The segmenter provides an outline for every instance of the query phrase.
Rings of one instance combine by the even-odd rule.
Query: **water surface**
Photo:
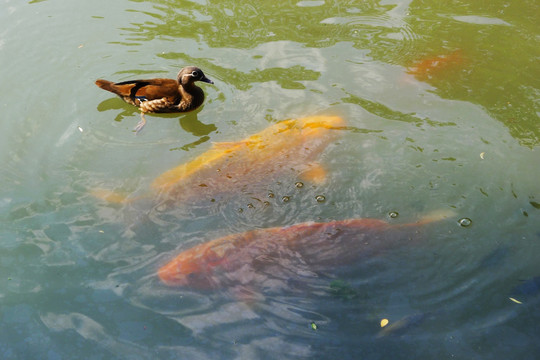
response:
[[[260,3],[245,1],[3,1],[0,36],[1,83],[0,168],[0,352],[2,359],[173,359],[422,358],[533,359],[538,357],[539,293],[514,294],[513,289],[540,274],[538,262],[540,205],[538,144],[540,140],[538,3],[534,1],[508,2],[364,1],[312,1]],[[308,286],[261,290],[262,299],[255,303],[242,301],[230,288],[208,292],[166,286],[157,281],[156,270],[182,250],[214,238],[251,229],[360,217],[406,222],[437,209],[453,210],[456,216],[424,229],[421,243],[389,249],[384,253],[309,279]],[[263,188],[275,197],[265,198],[241,191],[211,203],[182,204],[165,212],[146,202],[130,205],[112,205],[90,196],[92,189],[105,188],[131,193],[144,192],[157,175],[208,150],[213,142],[240,140],[280,120],[315,114],[338,114],[347,121],[347,128],[319,157],[328,170],[327,182],[296,187],[298,179],[287,177]],[[203,86],[207,97],[203,108],[187,115],[149,115],[147,127],[136,137],[132,131],[139,119],[138,111],[92,84],[99,77],[118,81],[144,77],[172,77],[185,65],[198,65],[216,84]],[[381,333],[380,320],[384,318],[404,325]],[[470,226],[460,226],[459,219],[471,219]]]

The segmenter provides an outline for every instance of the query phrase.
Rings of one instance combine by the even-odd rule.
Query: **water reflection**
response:
[[[431,1],[413,1],[410,5],[410,26],[417,33],[426,35],[417,44],[424,54],[424,58],[442,55],[456,49],[461,49],[468,62],[461,70],[454,72],[452,77],[424,79],[437,88],[437,93],[446,98],[466,100],[480,104],[507,127],[512,135],[528,146],[537,145],[540,138],[540,132],[536,124],[538,117],[538,108],[533,99],[537,93],[537,85],[530,75],[536,73],[533,54],[538,53],[537,43],[533,39],[533,28],[508,26],[520,18],[519,22],[532,24],[537,5],[534,1],[526,1],[518,5],[500,0],[486,4],[476,3],[466,8],[459,2],[443,7]],[[406,65],[408,61],[417,61],[423,58],[415,55],[415,58],[404,58],[402,64]],[[435,24],[427,19],[436,17],[442,20]],[[508,78],[508,73],[521,76]],[[493,48],[494,38],[498,46]]]
[[[103,101],[97,106],[97,110],[101,112],[111,110],[123,110],[114,117],[114,121],[121,122],[125,118],[131,119],[137,114],[139,114],[139,110],[137,108],[125,106],[125,103],[121,100],[115,97],[116,98],[111,98]]]
[[[537,72],[536,61],[538,50],[534,27],[535,1],[526,1],[519,4],[508,4],[502,0],[465,7],[459,2],[443,7],[432,1],[416,1],[393,3],[367,2],[324,2],[277,4],[262,4],[238,3],[227,1],[210,1],[202,3],[184,1],[179,4],[165,1],[153,1],[152,9],[132,10],[146,15],[146,20],[125,28],[126,44],[152,41],[156,39],[191,39],[197,43],[203,43],[213,48],[253,49],[264,44],[275,43],[285,40],[303,44],[305,50],[329,47],[341,42],[349,42],[356,49],[368,49],[372,59],[406,67],[460,49],[468,59],[468,63],[445,77],[432,76],[420,78],[435,87],[438,94],[445,98],[471,101],[483,106],[509,129],[510,133],[525,145],[534,146],[540,141],[540,131],[536,125],[539,111],[536,101],[538,90],[535,81]],[[255,82],[277,80],[284,89],[304,89],[302,82],[318,80],[319,73],[309,70],[307,58],[288,67],[270,68],[263,66],[246,73],[237,68],[220,66],[220,59],[207,60],[203,65],[240,89],[245,89]],[[167,53],[160,56],[193,63],[186,53]],[[512,26],[519,16],[520,27]],[[493,39],[497,39],[498,47],[492,48]],[[508,73],[516,75],[509,80]]]
[[[179,126],[185,131],[199,138],[199,140],[190,144],[186,144],[178,149],[187,150],[210,139],[206,136],[218,129],[214,124],[205,124],[198,120],[198,114],[203,110],[204,105],[199,108],[187,114],[146,114],[150,122],[163,122],[163,119],[170,119],[179,118]],[[121,122],[126,118],[133,121],[133,118],[138,118],[139,110],[132,106],[128,106],[120,99],[116,97],[102,101],[96,109],[101,112],[112,110],[123,110],[115,116],[114,121]]]
[[[0,219],[1,319],[7,326],[0,328],[0,353],[15,358],[64,358],[76,353],[86,357],[209,358],[418,358],[419,353],[436,358],[528,358],[537,351],[538,286],[524,299],[511,293],[520,283],[538,285],[538,155],[515,141],[507,130],[523,145],[536,146],[539,132],[537,125],[537,1],[476,3],[421,1],[303,1],[284,3],[172,1],[62,4],[54,1],[10,2],[2,16],[7,28],[0,35],[0,52],[9,68],[0,75],[10,89],[1,99],[3,108]],[[326,222],[336,218],[374,217],[397,221],[442,204],[473,220],[473,226],[461,227],[454,221],[427,232],[423,244],[392,249],[387,253],[320,274],[293,275],[285,262],[276,261],[277,277],[269,270],[262,291],[240,286],[208,292],[165,287],[155,274],[159,268],[182,250],[231,233],[308,221]],[[89,191],[100,185],[142,193],[156,175],[205,151],[212,141],[235,141],[280,120],[336,109],[348,123],[342,138],[321,155],[328,168],[328,183],[319,186],[293,175],[225,197],[215,196],[207,203],[162,210],[152,203],[107,205],[90,198]],[[220,84],[208,92],[208,101],[201,113],[178,116],[148,116],[158,131],[137,137],[111,121],[139,117],[118,99],[103,102],[96,110],[99,94],[90,80],[106,74],[134,75],[170,74],[184,63],[202,65]],[[451,70],[421,78],[406,72],[415,64],[449,54],[460,48],[465,61]],[[402,332],[378,338],[380,319],[403,320]],[[258,296],[254,303],[238,299]],[[429,315],[418,323],[416,314]],[[84,87],[76,79],[88,79]]]

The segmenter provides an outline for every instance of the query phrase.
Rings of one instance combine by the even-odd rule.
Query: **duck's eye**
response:
[[[199,76],[199,72],[197,71],[193,71],[191,75],[193,76],[191,77],[198,77]]]

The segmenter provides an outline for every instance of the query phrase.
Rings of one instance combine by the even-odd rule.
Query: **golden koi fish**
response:
[[[252,230],[242,233],[225,236],[193,247],[181,253],[168,263],[159,269],[158,276],[165,284],[173,286],[185,286],[200,289],[207,289],[255,282],[262,285],[271,275],[276,276],[278,267],[294,272],[301,271],[324,271],[345,264],[353,262],[363,257],[379,253],[385,249],[413,240],[417,237],[416,231],[420,225],[441,220],[454,214],[447,212],[438,212],[429,215],[414,223],[395,225],[376,219],[352,219],[322,223],[311,222],[295,224],[291,226]]]
[[[262,131],[237,142],[217,143],[210,149],[199,156],[164,173],[155,179],[151,185],[152,192],[159,194],[162,198],[186,201],[191,200],[209,200],[218,194],[242,191],[245,187],[265,181],[271,181],[289,173],[313,182],[319,183],[325,180],[325,171],[315,161],[318,154],[335,138],[336,130],[344,126],[344,122],[339,116],[314,116],[305,118],[282,121],[271,126]],[[94,191],[94,195],[111,202],[124,202],[127,198],[105,191]]]

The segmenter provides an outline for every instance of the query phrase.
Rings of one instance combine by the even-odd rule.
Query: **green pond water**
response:
[[[538,1],[271,1],[121,1],[3,0],[0,12],[0,359],[539,359],[540,277],[540,34]],[[262,274],[261,287],[249,288],[258,298],[247,302],[238,292],[241,284],[209,290],[165,286],[156,276],[157,269],[183,250],[218,237],[259,228],[287,226],[302,222],[365,218],[406,223],[437,210],[453,211],[452,217],[421,229],[421,241],[388,248],[372,257],[368,257],[321,272],[302,267]],[[97,188],[142,194],[158,175],[205,152],[216,142],[241,140],[281,120],[320,114],[340,115],[348,124],[318,158],[327,170],[327,182],[298,185],[294,176],[233,190],[209,203],[194,200],[163,209],[149,201],[112,205],[90,195]],[[136,78],[175,77],[180,67],[197,64],[215,84],[202,84],[207,99],[201,108],[190,114],[147,115],[148,125],[138,136],[131,131],[140,118],[138,110],[93,85],[98,78],[122,81]],[[389,326],[381,330],[380,319],[389,319]]]

